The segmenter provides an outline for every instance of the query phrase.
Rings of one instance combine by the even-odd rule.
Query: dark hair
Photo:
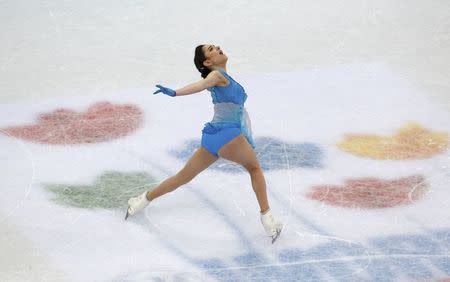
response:
[[[202,49],[204,45],[198,45],[195,50],[194,63],[197,69],[201,74],[202,77],[204,78],[208,77],[207,76],[211,71],[208,67],[204,66],[203,63],[206,59],[206,58]]]

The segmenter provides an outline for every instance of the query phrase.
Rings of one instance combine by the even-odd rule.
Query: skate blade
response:
[[[128,216],[130,215],[128,211],[128,207],[129,208],[128,206],[127,211],[125,216],[125,220],[127,220]]]
[[[277,240],[281,233],[282,229],[278,230],[277,229],[277,234],[272,237],[272,244]]]

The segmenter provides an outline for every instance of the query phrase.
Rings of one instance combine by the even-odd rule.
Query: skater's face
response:
[[[227,61],[228,57],[224,54],[220,48],[220,46],[210,45],[205,45],[202,47],[206,60],[202,63],[206,66],[211,69],[211,67],[216,66],[220,66],[224,65]]]

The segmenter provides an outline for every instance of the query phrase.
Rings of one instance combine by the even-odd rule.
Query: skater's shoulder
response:
[[[207,80],[207,84],[211,86],[208,87],[223,86],[227,86],[229,85],[229,81],[225,75],[224,73],[223,73],[219,70],[212,70],[205,79],[206,82]]]

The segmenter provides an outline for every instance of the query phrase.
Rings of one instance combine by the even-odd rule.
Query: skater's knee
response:
[[[251,174],[259,173],[263,171],[262,170],[259,164],[260,163],[254,162],[256,163],[251,163],[244,166],[247,171]]]

